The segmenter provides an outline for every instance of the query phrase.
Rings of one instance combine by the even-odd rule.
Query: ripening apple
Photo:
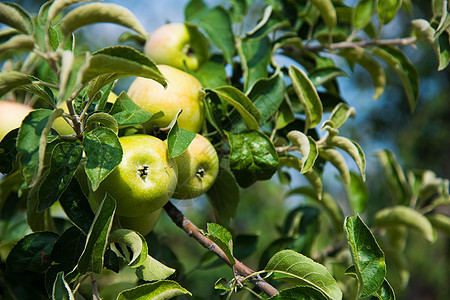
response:
[[[162,207],[156,211],[146,215],[137,217],[129,217],[119,216],[119,220],[120,224],[123,228],[134,230],[138,232],[144,236],[148,234],[153,230],[157,223],[160,217],[162,211]]]
[[[34,109],[21,103],[5,101],[0,101],[0,139],[1,141],[8,132],[21,126],[23,119]]]
[[[147,132],[152,132],[153,126],[157,126],[161,128],[167,127],[175,117],[179,110],[183,109],[177,120],[179,127],[194,132],[200,132],[205,119],[205,113],[204,100],[205,94],[199,81],[193,76],[181,70],[165,65],[157,65],[158,69],[167,80],[168,84],[166,88],[155,81],[147,78],[137,77],[131,84],[127,93],[130,98],[139,106],[143,109],[152,113],[156,113],[160,111],[164,113],[163,117],[148,121],[144,125]]]
[[[144,53],[152,59],[158,64],[163,64],[168,65],[185,71],[185,64],[188,70],[195,71],[207,60],[209,53],[209,46],[207,38],[198,30],[197,26],[188,24],[178,23],[169,23],[158,28],[150,34],[150,37],[146,43],[144,49]]]
[[[97,202],[101,202],[107,192],[116,200],[117,204],[116,214],[120,216],[133,217],[144,216],[156,211],[166,204],[170,199],[177,185],[177,167],[174,159],[169,159],[167,146],[165,142],[153,136],[140,134],[120,137],[119,140],[123,149],[123,157],[121,163],[101,182],[99,187],[96,191],[92,191],[92,196]]]
[[[175,158],[178,169],[178,184],[172,197],[176,199],[191,199],[200,196],[209,190],[212,186],[217,178],[219,167],[219,161],[217,153],[212,144],[206,138],[199,134],[198,133],[185,152]]]

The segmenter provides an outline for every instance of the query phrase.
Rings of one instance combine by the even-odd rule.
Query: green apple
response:
[[[195,25],[179,23],[169,23],[158,28],[150,34],[150,37],[146,43],[144,49],[144,53],[152,59],[158,64],[166,64],[185,71],[185,64],[188,70],[195,71],[208,59],[209,51],[209,44],[207,39],[198,29]]]
[[[206,138],[199,134],[198,133],[185,152],[175,158],[178,169],[178,183],[175,191],[172,197],[176,199],[191,199],[200,196],[209,190],[217,178],[219,167],[219,161],[217,153],[212,144]]]
[[[99,187],[96,191],[92,191],[93,197],[99,203],[104,197],[106,192],[112,196],[117,202],[116,214],[121,216],[132,217],[144,216],[156,211],[169,201],[177,185],[177,167],[174,159],[169,159],[167,146],[165,142],[153,136],[140,134],[120,137],[119,140],[123,149],[123,157],[121,163],[101,182]]]
[[[0,101],[0,140],[2,140],[7,133],[12,130],[21,126],[23,119],[34,109],[30,107],[20,103],[5,101]]]
[[[120,224],[123,228],[134,230],[138,232],[144,236],[148,234],[153,230],[157,223],[160,217],[162,210],[162,208],[154,212],[147,215],[142,216],[138,217],[129,217],[119,216],[119,220]]]
[[[182,113],[178,117],[178,125],[184,129],[195,132],[199,132],[203,125],[205,118],[205,113],[204,100],[205,94],[199,81],[193,76],[181,70],[165,65],[158,65],[158,68],[169,83],[166,88],[155,81],[147,78],[137,77],[130,86],[127,93],[130,98],[139,106],[143,109],[152,113],[156,113],[160,111],[164,113],[163,117],[148,121],[144,125],[147,132],[152,132],[155,125],[161,128],[167,127],[175,117],[179,110],[182,109]]]

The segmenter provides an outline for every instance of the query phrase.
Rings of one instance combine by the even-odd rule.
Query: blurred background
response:
[[[416,46],[405,47],[406,54],[418,69],[420,77],[420,98],[414,113],[410,112],[400,81],[391,69],[386,69],[388,88],[378,101],[372,100],[373,90],[372,80],[367,72],[358,66],[353,71],[343,63],[339,66],[349,74],[350,78],[338,78],[343,98],[356,109],[356,118],[348,121],[341,131],[342,135],[357,141],[365,152],[367,161],[367,182],[370,193],[367,214],[362,216],[370,226],[372,212],[391,203],[380,164],[375,156],[376,150],[389,149],[394,153],[404,170],[432,169],[438,177],[450,178],[450,68],[437,72],[438,60],[429,44],[420,43]],[[172,267],[184,269],[182,281],[195,288],[198,298],[211,299],[218,293],[213,290],[214,282],[221,277],[232,278],[232,270],[212,257],[194,241],[190,239],[164,215],[154,232],[148,238],[152,254]],[[238,234],[244,237],[239,250],[243,256],[256,248],[265,250],[279,230],[274,225],[281,226],[290,208],[297,206],[303,200],[295,197],[284,199],[285,188],[280,187],[278,177],[273,180],[256,184],[247,190],[242,190],[238,213],[232,224]],[[450,296],[449,284],[450,280],[450,239],[441,233],[436,244],[429,244],[419,237],[412,234],[408,240],[407,258],[411,272],[408,286],[403,290],[396,289],[398,299],[443,299]],[[183,22],[186,0],[172,0],[156,1],[150,0],[116,1],[106,0],[126,7],[134,13],[149,33],[166,22]],[[92,52],[106,46],[117,45],[119,36],[127,29],[113,24],[98,24],[85,27],[76,32],[77,44],[86,47]],[[416,1],[414,12],[401,11],[395,20],[385,27],[383,38],[407,36],[411,28],[407,22],[412,18],[427,18],[432,14],[430,1]],[[202,197],[193,200],[174,202],[199,228],[206,228],[206,223],[214,220],[206,199]],[[336,177],[337,173],[333,167],[326,167],[325,190],[343,203],[347,192]],[[44,1],[34,0],[13,1],[19,3],[35,15]],[[263,1],[256,1],[247,17],[254,20],[262,15]],[[132,78],[120,79],[114,91],[118,94],[128,88]],[[259,266],[254,257],[260,257],[260,252],[246,258],[245,263],[256,270]],[[230,5],[227,1],[205,0],[208,5]],[[291,187],[301,186],[306,183],[300,177]],[[350,5],[357,4],[356,0],[343,1]],[[352,170],[358,170],[350,160],[349,165]],[[350,214],[348,208],[343,207],[345,213]],[[396,287],[395,277],[391,283]],[[166,243],[170,248],[161,246]],[[256,210],[252,207],[265,208]]]

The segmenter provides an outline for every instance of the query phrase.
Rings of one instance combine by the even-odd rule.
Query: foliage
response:
[[[229,278],[217,280],[215,296],[229,297],[246,293],[262,299],[396,299],[388,274],[391,267],[402,275],[400,289],[407,285],[406,241],[409,235],[431,244],[450,231],[450,217],[443,212],[450,206],[449,181],[428,170],[405,171],[390,150],[377,152],[392,199],[390,204],[373,212],[367,210],[369,194],[366,182],[366,154],[358,142],[343,135],[341,128],[358,113],[342,98],[338,77],[352,77],[341,67],[343,62],[353,69],[357,64],[365,69],[373,80],[374,100],[384,94],[388,85],[385,69],[393,70],[402,84],[405,101],[414,117],[419,98],[419,74],[403,46],[425,42],[431,45],[439,62],[438,70],[445,70],[449,62],[450,28],[447,1],[432,1],[432,18],[410,20],[410,36],[382,40],[383,28],[404,10],[412,10],[415,4],[410,1],[361,0],[350,6],[341,1],[230,0],[228,5],[211,7],[201,0],[191,0],[185,8],[185,21],[204,32],[214,49],[208,61],[197,70],[185,70],[201,82],[205,92],[206,120],[201,133],[213,141],[221,161],[219,176],[207,195],[213,219],[204,217],[199,225],[207,231],[195,237],[199,241],[211,241],[209,248],[235,271]],[[0,248],[3,269],[0,274],[1,298],[18,298],[18,288],[7,288],[17,272],[28,274],[40,283],[27,297],[60,299],[98,296],[97,276],[119,278],[132,272],[133,281],[101,286],[100,293],[107,299],[167,299],[183,295],[197,296],[173,252],[152,234],[145,237],[134,231],[121,228],[115,214],[116,200],[107,195],[98,207],[90,206],[86,184],[95,190],[123,159],[119,136],[142,132],[167,139],[170,156],[174,157],[185,151],[195,134],[179,127],[175,117],[169,128],[145,132],[142,123],[161,116],[144,111],[122,90],[113,105],[106,99],[122,77],[139,76],[167,85],[156,64],[141,51],[148,34],[137,18],[125,7],[106,3],[76,3],[89,1],[54,0],[43,3],[37,16],[33,16],[19,5],[11,2],[0,2],[0,22],[8,27],[0,32],[0,58],[3,64],[0,76],[0,98],[25,103],[35,109],[23,120],[21,128],[10,131],[0,143]],[[277,181],[277,191],[286,191],[282,201],[293,195],[301,195],[305,200],[289,212],[265,248],[257,246],[255,233],[239,232],[237,214],[263,214],[264,205],[247,206],[243,195],[254,192],[251,186]],[[78,46],[75,31],[79,28],[98,22],[115,23],[134,31],[119,38],[133,46],[118,45],[90,52]],[[347,203],[341,204],[326,185],[327,164],[335,168],[348,195]],[[251,272],[238,260],[257,255],[259,271]],[[73,130],[73,134],[61,134],[53,127],[57,119],[64,120]],[[218,263],[205,253],[197,269],[206,269]],[[259,5],[264,7],[256,23],[247,17],[249,11]],[[260,274],[276,291],[254,282]],[[296,176],[305,177],[305,185],[292,189]],[[176,220],[173,210],[165,207],[168,215]]]

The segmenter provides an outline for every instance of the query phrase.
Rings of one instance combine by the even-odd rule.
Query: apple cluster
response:
[[[122,161],[102,182],[97,190],[91,191],[90,196],[98,204],[108,192],[117,202],[116,212],[122,227],[132,229],[146,235],[153,229],[157,222],[163,207],[171,198],[180,199],[190,199],[198,197],[210,189],[218,175],[219,161],[216,151],[211,143],[199,133],[205,121],[204,92],[200,82],[193,76],[184,71],[185,67],[194,71],[208,58],[208,41],[195,27],[185,24],[166,24],[152,33],[145,46],[144,52],[157,63],[157,67],[167,81],[166,89],[154,80],[138,77],[134,80],[127,91],[128,96],[141,108],[152,113],[164,112],[164,117],[152,119],[143,124],[145,133],[152,133],[155,126],[162,129],[167,129],[175,118],[180,128],[196,133],[196,136],[183,154],[173,158],[169,158],[167,141],[149,134],[135,134],[118,138],[124,151]]]
[[[122,161],[101,183],[94,191],[82,167],[78,168],[75,176],[87,195],[92,208],[96,209],[108,192],[117,202],[116,214],[122,227],[135,230],[144,235],[148,234],[157,223],[163,207],[171,198],[180,199],[190,199],[198,197],[210,189],[218,175],[219,163],[218,155],[209,140],[199,134],[205,121],[204,93],[201,83],[194,77],[183,70],[187,69],[194,71],[208,58],[208,41],[195,26],[187,24],[166,24],[155,31],[147,42],[144,49],[145,54],[155,61],[159,70],[168,82],[165,88],[154,80],[138,77],[132,82],[126,94],[141,108],[154,114],[163,111],[164,117],[151,119],[143,124],[144,133],[123,136],[119,138],[123,151]],[[196,133],[196,137],[182,154],[173,158],[169,157],[167,141],[151,134],[155,126],[167,131],[175,117],[180,128]],[[0,140],[11,130],[20,126],[22,121],[33,108],[20,103],[0,101]],[[76,131],[62,118],[57,118],[52,126],[60,135],[73,135]],[[117,94],[111,93],[108,102],[116,102]],[[60,107],[67,113],[67,108],[63,103]]]

